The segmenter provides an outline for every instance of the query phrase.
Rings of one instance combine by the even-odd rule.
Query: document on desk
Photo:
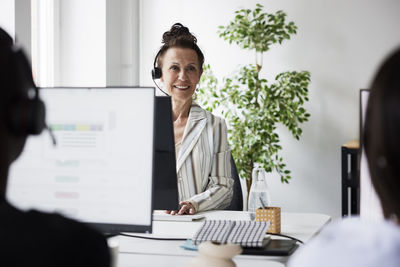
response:
[[[238,244],[244,247],[260,247],[265,245],[265,236],[267,231],[270,226],[270,222],[248,221],[215,220],[206,220],[202,226],[193,238],[193,242],[197,245],[203,242],[207,241],[211,241],[218,242],[223,244],[228,243],[233,243]]]
[[[161,210],[154,210],[153,213],[153,220],[156,221],[179,221],[183,222],[196,221],[200,220],[206,217],[205,216],[205,215],[200,214],[188,215],[173,215],[165,213],[165,211]]]

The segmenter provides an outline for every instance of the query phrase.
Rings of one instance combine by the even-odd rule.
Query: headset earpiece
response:
[[[153,80],[157,79],[160,79],[162,75],[162,73],[161,68],[157,67],[154,67],[151,73],[152,73],[152,78]]]
[[[152,80],[159,79],[162,77],[162,72],[161,68],[157,66],[157,62],[159,55],[161,51],[161,50],[156,54],[153,64],[153,68],[151,72],[152,76]]]
[[[40,134],[45,127],[45,106],[43,102],[39,99],[19,99],[13,103],[9,111],[10,112],[8,121],[11,132],[17,136],[24,135],[36,135]]]

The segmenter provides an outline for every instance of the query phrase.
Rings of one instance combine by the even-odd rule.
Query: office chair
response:
[[[234,182],[233,194],[231,204],[224,210],[233,210],[242,211],[243,209],[243,198],[240,180],[238,179],[240,179],[234,160],[232,154],[231,155],[231,171]]]

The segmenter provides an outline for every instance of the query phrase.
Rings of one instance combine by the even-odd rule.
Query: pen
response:
[[[261,197],[261,195],[259,198],[263,209],[265,209],[267,205],[266,205]]]

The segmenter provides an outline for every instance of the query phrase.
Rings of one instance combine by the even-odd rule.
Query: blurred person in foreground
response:
[[[13,44],[13,40],[5,31],[0,28],[0,266],[34,267],[38,266],[43,267],[51,266],[64,267],[88,266],[105,267],[110,266],[110,255],[106,240],[100,233],[81,223],[65,218],[60,215],[40,212],[34,210],[22,211],[11,205],[6,198],[6,189],[10,166],[22,153],[28,135],[39,134],[45,127],[45,110],[44,103],[40,100],[37,89],[33,81],[31,69],[27,59],[22,50]],[[36,177],[31,177],[33,181]]]
[[[328,267],[332,266],[393,267],[400,267],[400,49],[397,49],[382,65],[378,71],[372,83],[367,109],[364,132],[362,134],[363,147],[366,154],[373,186],[380,200],[385,219],[380,222],[365,221],[358,218],[345,219],[327,226],[319,235],[293,255],[287,266],[292,267],[309,266],[307,267],[323,266]]]

